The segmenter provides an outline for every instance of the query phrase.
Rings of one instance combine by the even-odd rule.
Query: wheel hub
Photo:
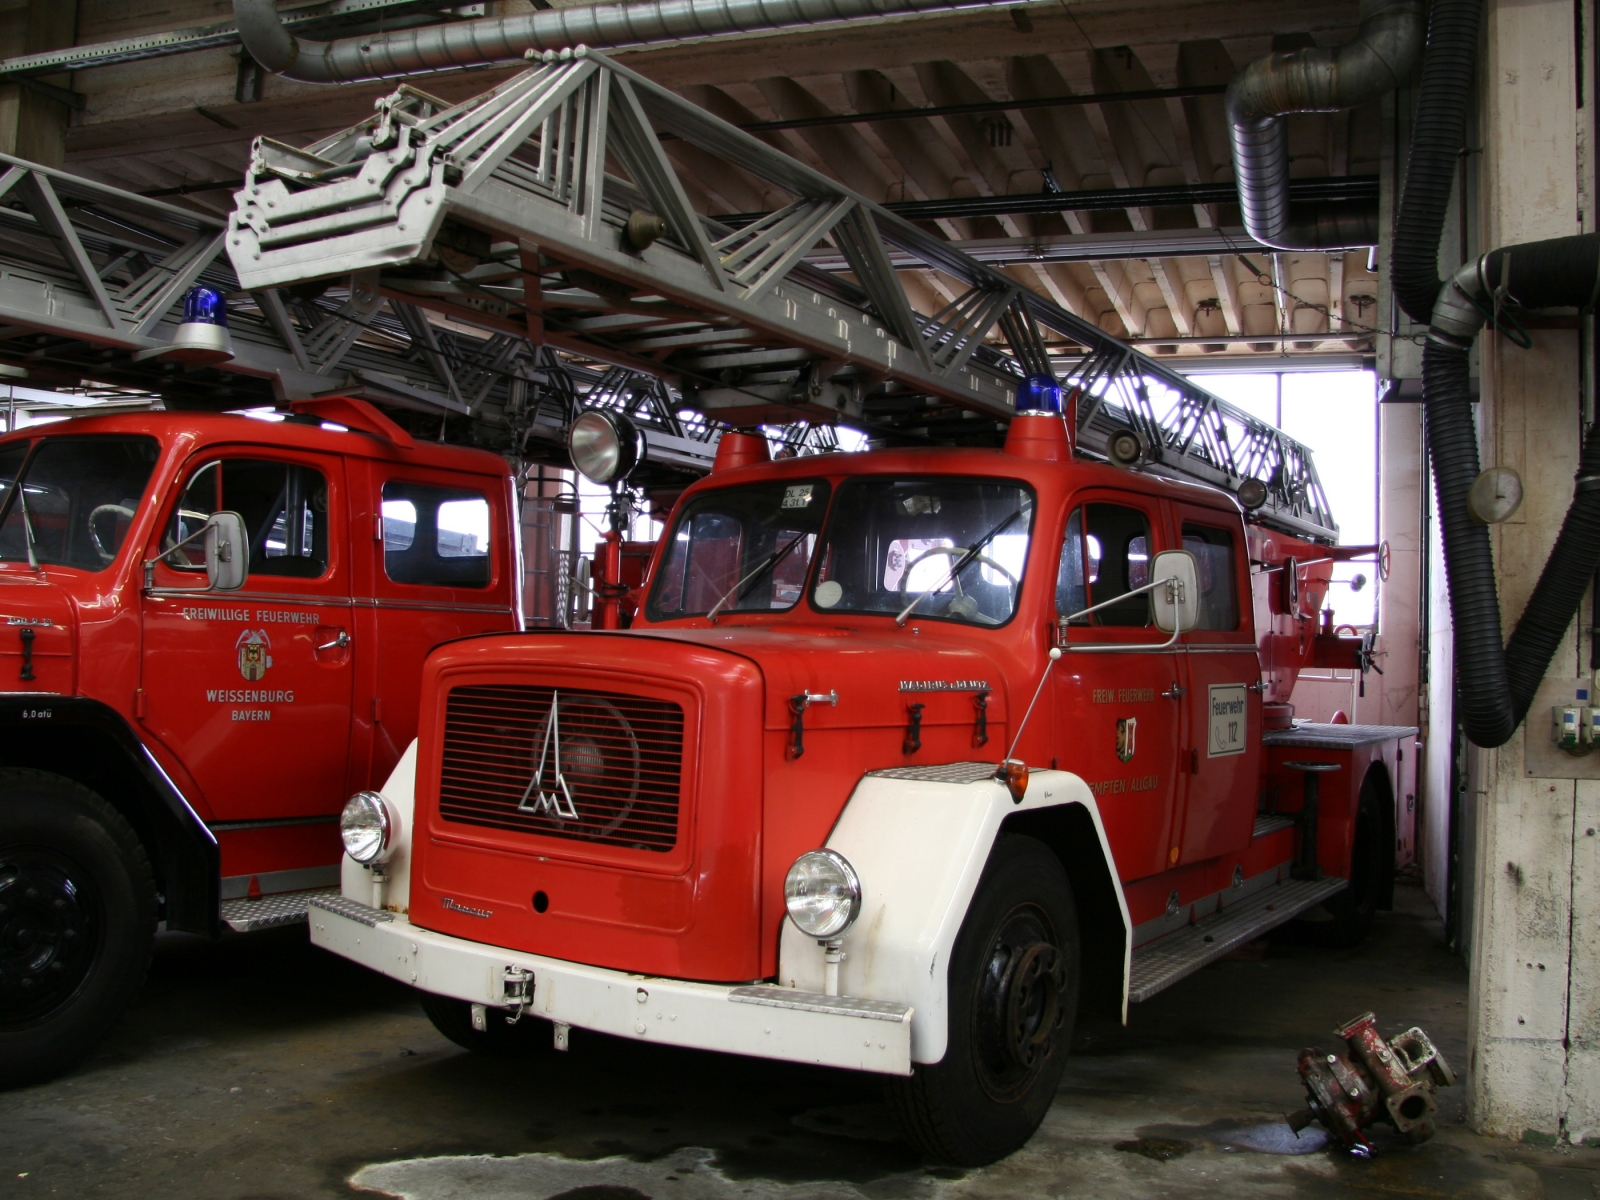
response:
[[[1050,1054],[1054,1037],[1064,1022],[1065,1012],[1059,1000],[1066,983],[1065,961],[1057,948],[1048,943],[1033,943],[1015,957],[1006,989],[1005,1028],[1007,1050],[1012,1061],[1021,1068],[1030,1069]]]
[[[73,879],[74,871],[50,857],[25,853],[0,854],[0,1022],[7,1024],[30,1021],[45,1015],[70,998],[82,984],[93,958],[93,912],[81,885]]]
[[[1025,1092],[1056,1049],[1055,1040],[1067,1022],[1068,962],[1056,944],[1048,919],[1030,905],[1015,910],[1001,925],[991,940],[976,1001],[974,1030],[980,1079],[986,1091],[1002,1103]]]

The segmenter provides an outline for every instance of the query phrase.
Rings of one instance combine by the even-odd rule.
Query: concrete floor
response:
[[[436,1034],[407,990],[311,948],[297,928],[210,944],[183,937],[162,938],[151,983],[105,1048],[69,1078],[0,1096],[0,1195],[253,1200],[388,1194],[426,1200],[733,1200],[955,1200],[964,1196],[1223,1197],[1504,1197],[1596,1200],[1600,1195],[1600,1152],[1493,1142],[1463,1128],[1461,1087],[1441,1092],[1441,1134],[1422,1148],[1390,1143],[1376,1160],[1355,1162],[1307,1138],[1298,1155],[1266,1152],[1286,1140],[1279,1114],[1301,1103],[1293,1062],[1300,1046],[1325,1042],[1334,1023],[1374,1008],[1385,1032],[1421,1023],[1459,1067],[1465,1068],[1465,966],[1443,949],[1437,924],[1419,888],[1401,887],[1399,905],[1360,951],[1329,953],[1278,937],[1256,959],[1224,961],[1134,1011],[1133,1025],[1084,1024],[1057,1103],[1033,1143],[1001,1165],[970,1172],[926,1167],[894,1137],[869,1077],[629,1043],[575,1031],[573,1052],[535,1070],[466,1055]]]

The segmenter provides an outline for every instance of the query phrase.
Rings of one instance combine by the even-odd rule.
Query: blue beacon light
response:
[[[1041,373],[1028,376],[1018,384],[1016,392],[1016,412],[1040,412],[1056,414],[1061,413],[1061,387],[1052,375]]]

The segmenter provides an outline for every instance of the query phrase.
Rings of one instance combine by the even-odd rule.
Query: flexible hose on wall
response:
[[[1510,639],[1502,645],[1501,615],[1488,528],[1470,516],[1467,495],[1481,468],[1473,419],[1468,360],[1473,340],[1500,296],[1524,309],[1591,305],[1600,289],[1600,235],[1583,235],[1498,249],[1461,269],[1449,283],[1438,289],[1422,364],[1428,448],[1433,466],[1455,642],[1458,717],[1469,739],[1483,747],[1504,745],[1524,719],[1552,659],[1600,563],[1600,426],[1589,433],[1581,454],[1575,494],[1545,566]]]
[[[1391,265],[1391,286],[1403,310],[1417,323],[1428,324],[1442,284],[1438,277],[1438,254],[1451,191],[1465,143],[1465,125],[1476,65],[1482,0],[1432,0],[1420,88],[1402,198],[1396,224]]]

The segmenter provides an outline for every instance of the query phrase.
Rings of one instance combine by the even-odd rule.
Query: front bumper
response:
[[[513,997],[532,972],[527,1014],[550,1021],[636,1040],[886,1074],[911,1075],[911,1007],[893,1002],[814,994],[780,987],[715,985],[624,973],[489,946],[414,927],[404,916],[374,909],[342,896],[319,896],[311,901],[309,919],[312,943],[402,982],[471,1003],[508,1010],[523,1005]]]

